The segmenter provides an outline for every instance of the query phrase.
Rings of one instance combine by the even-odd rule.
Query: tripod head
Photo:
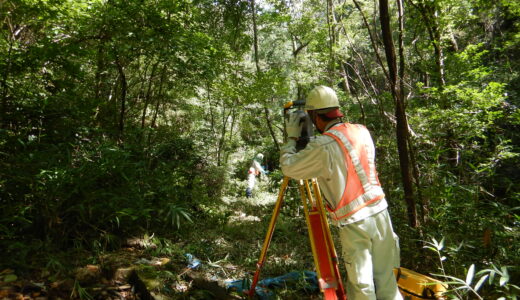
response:
[[[307,113],[304,109],[305,104],[305,100],[288,101],[284,106],[283,113],[285,121],[287,120],[290,114],[295,113],[300,116],[300,124],[302,124],[302,128],[300,136],[297,141],[296,147],[297,151],[304,149],[310,139],[314,134],[314,127],[312,121]],[[284,139],[287,140],[286,124],[284,121]]]

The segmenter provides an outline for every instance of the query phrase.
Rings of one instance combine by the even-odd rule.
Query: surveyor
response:
[[[342,122],[343,115],[339,108],[339,101],[334,90],[325,86],[316,86],[308,95],[304,107],[320,135],[311,139],[304,149],[297,151],[295,146],[301,131],[301,112],[294,112],[289,115],[286,128],[288,140],[281,150],[280,163],[283,175],[296,179],[317,179],[324,197],[331,222],[339,227],[339,233],[347,274],[347,295],[349,300],[372,299],[402,299],[392,269],[399,266],[399,252],[398,239],[393,230],[384,193],[378,180],[375,164],[375,147],[367,128],[361,125]]]
[[[247,182],[246,195],[248,198],[252,197],[252,193],[256,183],[256,177],[262,174],[265,176],[266,172],[262,166],[262,163],[264,156],[262,153],[258,153],[253,160],[248,170]]]

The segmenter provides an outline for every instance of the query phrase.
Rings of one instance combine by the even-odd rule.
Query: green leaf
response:
[[[473,279],[474,275],[475,268],[474,264],[472,264],[469,269],[466,277],[465,283],[469,286],[471,283]]]
[[[496,275],[496,271],[494,270],[490,270],[489,279],[488,283],[491,285],[493,283],[495,275]]]
[[[486,275],[480,278],[480,279],[474,287],[475,292],[476,291],[480,290],[479,289],[488,277],[490,275]]]
[[[438,252],[436,248],[429,246],[425,246],[422,248],[433,250],[431,251]]]
[[[505,284],[509,282],[510,277],[507,270],[507,267],[503,266],[501,269],[502,273],[500,278],[499,283],[500,286],[504,286]]]
[[[7,283],[16,281],[18,279],[16,275],[14,274],[9,274],[4,277],[4,282]]]

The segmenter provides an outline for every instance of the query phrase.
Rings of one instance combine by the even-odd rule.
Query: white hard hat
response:
[[[262,160],[264,157],[265,156],[261,153],[258,153],[256,157],[257,159]]]
[[[339,107],[339,102],[337,96],[335,92],[332,88],[324,86],[316,86],[308,95],[306,101],[304,109],[307,110],[316,110],[328,108]]]

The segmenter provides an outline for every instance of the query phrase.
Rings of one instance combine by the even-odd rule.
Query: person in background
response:
[[[343,122],[338,99],[333,89],[323,86],[317,86],[309,94],[306,100],[305,108],[315,127],[322,135],[312,138],[303,150],[296,151],[296,143],[301,133],[301,115],[296,112],[290,114],[287,125],[288,140],[281,150],[280,163],[283,174],[294,179],[306,179],[317,178],[324,197],[331,222],[339,227],[339,233],[347,274],[347,295],[349,300],[380,299],[402,300],[392,268],[399,266],[399,252],[398,239],[393,230],[384,193],[377,176],[375,164],[375,147],[369,132],[365,126]]]
[[[250,198],[252,197],[252,193],[256,183],[256,177],[262,174],[266,175],[266,172],[262,166],[262,163],[264,156],[262,153],[258,153],[253,160],[248,170],[247,183],[246,193],[246,197]]]

